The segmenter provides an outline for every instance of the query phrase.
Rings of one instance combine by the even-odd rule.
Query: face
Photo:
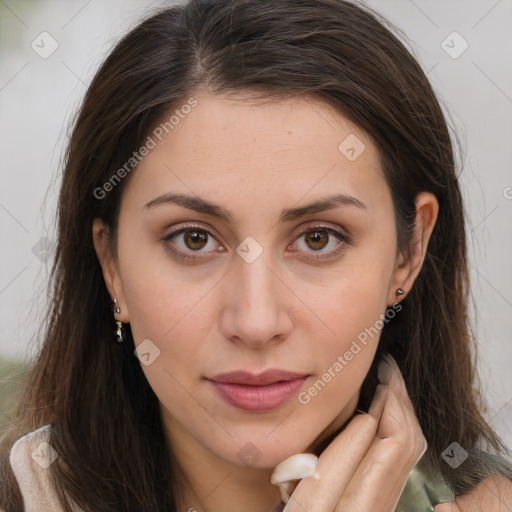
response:
[[[167,136],[151,134],[156,143],[133,172],[123,192],[119,221],[117,263],[102,261],[106,283],[122,310],[115,319],[130,323],[144,373],[161,404],[162,417],[171,442],[198,446],[212,456],[242,467],[250,458],[254,467],[269,468],[295,453],[302,452],[348,420],[357,405],[359,390],[374,357],[387,306],[396,302],[394,294],[406,277],[398,264],[392,196],[380,169],[379,155],[369,136],[327,104],[310,97],[257,103],[238,97],[203,95],[194,96],[197,104],[180,115]],[[284,384],[254,387],[232,384],[218,385],[209,380],[223,373],[242,370],[256,375],[273,368],[307,376]],[[94,224],[95,241],[99,238],[100,222]]]

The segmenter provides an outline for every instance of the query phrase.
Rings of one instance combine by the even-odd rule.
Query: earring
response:
[[[118,321],[117,322],[116,336],[116,341],[119,343],[123,343],[124,341],[123,329],[123,325],[122,322]]]
[[[124,342],[123,325],[121,321],[116,321],[117,325],[116,334],[116,340],[119,344]],[[115,312],[116,314],[120,314],[121,310],[120,309],[118,305],[117,307],[117,300],[115,297],[113,304],[115,308]]]
[[[404,294],[404,290],[402,288],[398,288],[396,291],[396,295],[399,296]]]

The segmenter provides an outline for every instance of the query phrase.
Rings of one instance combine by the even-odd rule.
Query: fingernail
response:
[[[379,363],[378,368],[378,378],[381,383],[388,385],[390,383],[394,373],[400,370],[394,358],[390,354],[385,354],[382,359]]]

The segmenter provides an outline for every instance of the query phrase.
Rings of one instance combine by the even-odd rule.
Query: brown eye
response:
[[[305,240],[308,245],[311,249],[318,250],[322,249],[326,246],[329,241],[329,236],[326,231],[318,230],[314,230],[316,231],[311,231],[305,234]]]
[[[215,237],[208,231],[199,227],[193,226],[185,226],[166,235],[162,240],[165,244],[167,249],[172,255],[180,258],[189,260],[202,258],[206,256],[212,256],[213,253],[223,251],[222,246],[217,242]]]
[[[184,236],[184,242],[187,247],[192,250],[199,250],[203,248],[207,243],[208,239],[208,235],[205,231],[191,230],[187,230],[183,232]]]
[[[326,226],[313,226],[302,230],[293,245],[295,250],[301,253],[306,253],[310,259],[327,259],[335,256],[341,253],[350,243],[348,236],[336,229]]]

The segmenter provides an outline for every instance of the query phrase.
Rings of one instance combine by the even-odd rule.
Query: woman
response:
[[[496,511],[511,508],[512,470],[506,448],[481,415],[467,314],[467,275],[464,221],[451,141],[439,104],[420,66],[375,12],[342,0],[194,1],[166,9],[142,22],[117,44],[91,83],[70,136],[59,202],[59,236],[52,276],[52,301],[44,343],[30,376],[11,432],[4,438],[1,505],[5,510],[164,511],[281,511],[280,490],[269,481],[276,465],[299,452],[317,455],[315,474],[295,482],[285,510],[357,511],[424,510]]]

